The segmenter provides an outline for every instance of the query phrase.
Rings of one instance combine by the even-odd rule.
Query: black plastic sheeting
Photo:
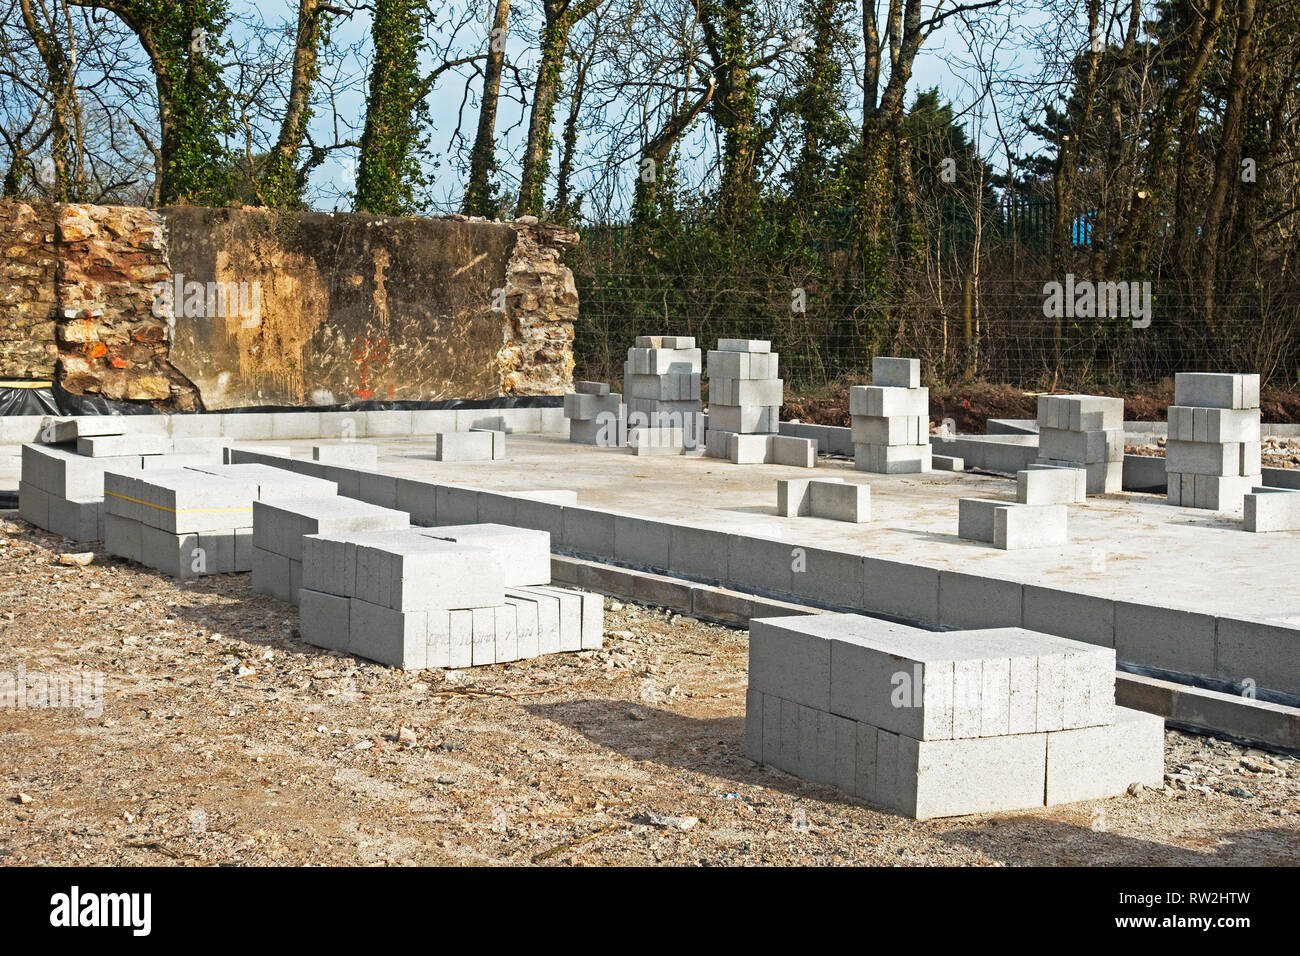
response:
[[[0,388],[0,415],[137,415],[160,414],[158,410],[150,406],[70,393],[56,383],[50,388]],[[562,396],[518,396],[484,399],[456,399],[437,401],[371,401],[324,406],[293,406],[275,405],[249,406],[194,414],[236,414],[240,413],[412,410],[534,408],[559,407],[563,401]]]

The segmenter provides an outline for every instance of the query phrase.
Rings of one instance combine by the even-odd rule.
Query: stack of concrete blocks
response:
[[[344,497],[327,497],[297,501],[253,501],[252,563],[252,589],[294,605],[298,604],[298,592],[302,585],[303,538],[310,535],[324,535],[403,530],[410,527],[410,514]]]
[[[1261,483],[1261,444],[1259,396],[1260,380],[1257,374],[1177,373],[1175,377],[1175,405],[1168,408],[1168,436],[1166,447],[1167,496],[1169,504],[1221,511],[1241,511],[1245,495]]]
[[[108,470],[174,468],[198,464],[220,464],[223,448],[205,439],[173,439],[151,434],[122,434],[121,416],[104,416],[102,420],[51,421],[42,429],[42,443],[23,446],[19,495],[21,516],[30,523],[74,541],[86,543],[104,539],[104,475]]]
[[[870,485],[845,482],[839,478],[822,479],[783,479],[777,481],[778,514],[785,517],[808,516],[863,524],[870,520]]]
[[[961,498],[959,502],[959,519],[958,534],[960,538],[985,543],[1002,550],[1017,550],[1064,545],[1068,543],[1067,510],[1064,504],[1024,504],[993,499]]]
[[[766,463],[809,468],[816,466],[817,444],[815,439],[779,435],[779,415],[783,396],[783,381],[779,376],[779,353],[772,352],[769,340],[722,339],[707,357],[710,394],[706,454],[740,464]]]
[[[624,395],[629,430],[639,428],[680,429],[684,449],[693,449],[703,442],[703,415],[700,395],[702,356],[693,337],[675,336],[638,336],[624,366]],[[669,445],[671,436],[642,435],[641,444]]]
[[[498,460],[505,458],[505,431],[490,429],[471,429],[467,431],[435,433],[434,459],[441,462]]]
[[[589,381],[581,381],[576,384],[576,392],[564,395],[564,417],[569,420],[569,441],[605,447],[620,447],[626,442],[627,428],[627,410],[620,393],[612,393],[609,384]]]
[[[487,523],[396,531],[313,535],[303,537],[303,585],[300,591],[300,633],[306,642],[410,670],[432,667],[457,668],[509,662],[551,653],[598,649],[603,641],[603,600],[599,595],[550,586],[550,535],[546,532]]]
[[[1115,493],[1122,490],[1124,442],[1125,435],[1123,424],[1124,403],[1122,398],[1082,395],[1043,395],[1038,398],[1039,452],[1036,464],[1081,467],[1087,471],[1087,494]]]
[[[1136,782],[1155,788],[1163,785],[1164,739],[1162,718],[1114,706],[1115,650],[1016,628],[935,632],[851,614],[816,615],[751,620],[745,749],[751,759],[916,819],[1016,810],[1119,795]]]
[[[267,466],[246,464],[197,468],[108,472],[104,475],[104,550],[181,579],[252,570],[253,503],[295,501],[312,498],[335,498],[337,484]]]
[[[1031,464],[1027,469],[1016,472],[1017,503],[1032,505],[1045,505],[1085,503],[1087,495],[1087,471],[1083,468],[1049,465]]]
[[[1295,489],[1258,486],[1243,498],[1243,524],[1246,531],[1256,532],[1300,531],[1300,490]]]
[[[928,473],[932,465],[932,453],[929,441],[929,389],[920,385],[920,362],[916,359],[876,356],[872,361],[872,386],[853,386],[849,391],[855,469],[884,474]]]

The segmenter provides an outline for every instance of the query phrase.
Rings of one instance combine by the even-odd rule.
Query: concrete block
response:
[[[49,495],[48,504],[48,523],[45,527],[52,532],[72,541],[79,542],[92,542],[100,540],[102,533],[103,507],[102,499],[67,499]],[[22,491],[20,486],[20,513]]]
[[[1198,475],[1184,475],[1182,506],[1189,506],[1187,481],[1188,476],[1194,480],[1194,507],[1219,511],[1239,512],[1243,510],[1244,498],[1259,482],[1259,475],[1233,476]]]
[[[437,484],[436,489],[436,500],[435,504],[438,524],[447,525],[471,524],[477,521],[478,509],[478,490],[450,485]]]
[[[357,471],[358,484],[357,498],[363,502],[373,506],[388,509],[395,509],[397,505],[397,479],[395,475],[372,471]]]
[[[1300,696],[1300,627],[1277,621],[1244,617],[1221,617],[1216,620],[1216,672],[1211,676],[1238,684],[1253,680],[1255,687]]]
[[[81,437],[120,435],[126,434],[130,429],[123,416],[108,415],[106,416],[88,416],[64,419],[45,419],[41,422],[36,440],[46,444],[76,443]],[[24,442],[33,439],[23,438]]]
[[[638,427],[628,429],[628,444],[634,455],[680,455],[684,447],[684,437],[682,428],[650,427]]]
[[[125,468],[139,469],[141,459],[139,455],[92,458],[81,456],[64,448],[47,445],[29,444],[22,447],[21,481],[37,487],[53,496],[71,499],[97,498],[104,494],[104,473]]]
[[[864,559],[864,586],[862,609],[910,622],[937,625],[940,617],[939,606],[940,586],[938,569],[925,567],[904,562],[868,557]]]
[[[172,452],[171,440],[163,435],[141,434],[115,435],[78,437],[76,447],[77,454],[93,458],[120,457],[140,455],[160,455]]]
[[[578,381],[575,385],[575,391],[579,394],[587,394],[599,396],[606,396],[610,394],[610,386],[606,383],[590,381]]]
[[[452,664],[452,616],[465,613],[461,611],[444,611],[437,610],[426,612],[427,620],[426,648],[425,652],[426,666],[430,668],[450,668]]]
[[[874,386],[854,386],[849,389],[850,415],[881,417],[907,416],[924,418],[929,421],[929,400],[928,387],[909,388]]]
[[[312,459],[323,464],[343,465],[349,467],[370,470],[377,468],[378,460],[378,446],[371,444],[348,442],[312,445]]]
[[[615,514],[613,558],[619,562],[647,569],[666,570],[670,568],[670,544],[673,525],[666,522],[660,522],[628,515]]]
[[[783,400],[783,381],[779,379],[733,379],[720,377],[710,380],[709,396],[711,404],[728,405],[732,406],[755,405],[780,407]]]
[[[919,359],[876,356],[872,358],[872,383],[875,386],[911,388],[919,388],[921,376],[920,363]]]
[[[719,585],[729,579],[729,568],[728,563],[731,535],[725,532],[687,526],[670,522],[669,566],[676,575]]]
[[[429,613],[423,610],[399,610],[376,604],[355,597],[350,600],[350,616],[348,649],[350,653],[384,664],[409,670],[422,669],[427,666],[428,625]]]
[[[493,460],[493,438],[490,432],[470,432],[444,432],[437,434],[434,459],[441,462],[462,461],[480,461]]]
[[[1058,731],[1047,734],[1046,765],[1046,803],[1050,805],[1115,796],[1124,793],[1131,784],[1138,783],[1150,788],[1160,788],[1164,782],[1164,721],[1161,717],[1121,707],[1115,709],[1115,722],[1109,725]]]
[[[469,609],[456,609],[448,612],[448,659],[450,668],[463,668],[472,666],[473,658],[473,611]],[[441,611],[436,616],[441,620]]]
[[[725,339],[718,339],[717,351],[752,353],[769,353],[771,349],[771,340],[737,339]]]
[[[778,378],[778,354],[713,350],[708,353],[707,362],[710,382],[716,378],[735,380],[744,379],[769,380]]]
[[[802,547],[797,550],[787,549],[791,554],[790,594],[810,603],[834,608],[857,609],[864,584],[864,556],[839,550]]]
[[[779,408],[775,406],[729,406],[711,402],[709,412],[709,428],[738,433],[750,433],[773,434],[777,432],[779,425]]]
[[[299,632],[305,642],[328,649],[347,652],[349,643],[351,603],[349,598],[303,588],[299,597]]]
[[[851,419],[852,424],[851,429],[854,444],[869,444],[895,446],[912,445],[920,445],[928,442],[928,421],[920,416],[896,416],[890,417],[862,415],[854,415]]]
[[[902,445],[894,446],[854,443],[854,466],[855,470],[884,474],[906,474],[923,473],[930,470],[932,453],[930,445]]]
[[[751,687],[746,690],[746,704],[744,750],[745,756],[756,763],[763,763],[763,702],[765,695]]]
[[[1163,607],[1158,603],[1116,601],[1115,606],[1115,647],[1118,659],[1122,662],[1184,674],[1207,676],[1214,674],[1216,622],[1211,615]]]
[[[241,453],[263,456],[272,456],[277,458],[290,459],[291,451],[289,446],[236,443],[223,445],[221,463],[227,465],[241,463]]]
[[[419,436],[431,436],[443,433],[457,431],[457,413],[455,409],[434,409],[432,410],[411,410],[411,434]]]
[[[104,514],[104,548],[107,553],[136,562],[141,564],[142,552],[141,525],[138,521],[111,514]]]
[[[1115,608],[1112,599],[1083,594],[1072,590],[1057,589],[1027,584],[1023,588],[1023,626],[1028,629],[1100,646],[1113,648],[1115,644]]]
[[[497,429],[479,428],[475,427],[470,429],[470,433],[481,433],[489,435],[491,439],[491,458],[494,460],[501,460],[506,458],[506,437],[507,433],[505,430]]]
[[[556,541],[563,543],[564,515],[566,506],[547,501],[530,498],[520,494],[516,504],[515,522],[517,526],[547,531],[551,535],[552,548],[556,548]]]
[[[811,496],[809,492],[810,485],[813,479],[803,478],[799,479],[777,479],[777,515],[785,517],[807,516],[811,514]],[[836,482],[842,479],[829,479],[829,482]]]
[[[493,635],[494,641],[493,662],[501,663],[520,660],[517,627],[517,610],[516,605],[505,603],[491,609],[493,614]],[[479,647],[478,618],[475,618],[475,648]]]
[[[507,602],[517,604],[517,618],[519,625],[521,653],[525,645],[525,625],[531,623],[532,615],[536,617],[536,636],[537,656],[561,652],[562,647],[560,601],[556,596],[530,588],[506,589]],[[531,604],[531,610],[524,604]]]
[[[1021,627],[1023,619],[1023,584],[1013,581],[967,573],[944,570],[939,572],[939,622],[942,626],[968,628]]]
[[[503,580],[499,556],[486,548],[431,538],[417,528],[409,532],[380,532],[390,537],[356,544],[356,597],[371,604],[403,611],[473,608],[503,603]],[[304,549],[304,566],[311,552]]]
[[[1068,544],[1067,511],[1065,505],[1019,505],[1014,507],[998,509],[994,514],[994,530],[993,547],[1004,550],[1018,550],[1022,549],[1061,546]]]
[[[551,578],[550,561],[550,536],[547,532],[492,523],[476,523],[456,526],[441,526],[419,532],[435,539],[461,543],[488,550],[495,555],[500,566],[501,581],[505,586],[516,587],[548,584]]]
[[[898,767],[891,793],[893,799],[887,805],[917,819],[926,819],[975,813],[1015,810],[1043,805],[1046,768],[1046,742],[1043,734],[1019,734],[961,740],[920,741],[903,735],[896,738]]]
[[[741,464],[758,464],[770,462],[771,445],[768,440],[771,436],[766,434],[745,434],[734,432],[728,432],[728,459],[734,463]]]
[[[1042,458],[1085,464],[1104,462],[1122,462],[1124,446],[1124,433],[1122,428],[1075,431],[1052,428],[1039,428],[1039,451]]]
[[[603,412],[590,420],[568,419],[568,437],[571,442],[594,445],[601,447],[621,447],[627,431],[626,406],[620,403],[617,412]]]
[[[1239,475],[1243,457],[1241,445],[1237,443],[1223,443],[1187,442],[1171,440],[1166,443],[1166,471],[1184,474],[1230,476]]]
[[[1085,469],[1067,469],[1038,466],[1016,473],[1017,492],[1017,503],[1039,505],[1083,503],[1086,499],[1087,474]]]
[[[727,567],[727,586],[738,590],[787,596],[793,593],[794,566],[806,555],[806,550],[788,542],[744,535],[731,535],[729,541]]]
[[[1259,374],[1209,373],[1175,373],[1175,405],[1230,409],[1256,408],[1259,403]]]
[[[813,481],[809,487],[810,510],[811,516],[855,523],[864,523],[870,521],[870,486],[862,483],[850,483]]]
[[[514,608],[516,616],[515,624],[516,628],[515,637],[518,659],[529,659],[539,655],[539,621],[538,606],[535,601],[506,594],[505,604]]]
[[[604,621],[604,598],[599,594],[588,592],[580,592],[581,603],[580,646],[582,650],[597,649],[603,647]]]
[[[1254,487],[1253,492],[1243,496],[1243,527],[1250,532],[1272,532],[1300,530],[1300,491],[1289,489],[1280,489],[1264,487]]]
[[[390,509],[409,514],[411,523],[415,525],[428,526],[437,524],[437,513],[438,485],[432,482],[407,478],[396,478],[396,509]]]
[[[143,524],[171,534],[223,531],[238,527],[252,527],[252,502],[258,498],[258,486],[253,481],[219,476],[194,470],[183,470],[147,472],[135,482],[137,517]]]
[[[49,512],[51,496],[39,487],[25,482],[19,482],[19,516],[32,525],[45,530],[50,530],[50,516]]]
[[[252,554],[252,572],[251,585],[254,591],[271,596],[286,603],[298,603],[297,597],[293,592],[293,577],[290,558],[253,545]]]
[[[830,711],[831,675],[831,642],[803,627],[791,625],[791,620],[800,621],[805,619],[771,618],[751,620],[749,647],[749,688],[822,711]]]
[[[812,468],[816,466],[817,458],[817,441],[810,439],[775,435],[767,436],[768,453],[767,457],[772,463],[790,467]]]
[[[1216,443],[1233,442],[1258,442],[1261,437],[1260,414],[1258,408],[1231,409],[1217,408],[1201,408],[1175,405],[1168,408],[1168,436],[1170,440]]]
[[[937,470],[957,472],[965,472],[965,461],[960,457],[932,454],[931,465],[933,470]]]
[[[615,517],[612,513],[576,507],[562,508],[563,529],[560,539],[560,549],[566,552],[598,558],[611,558],[615,552]]]

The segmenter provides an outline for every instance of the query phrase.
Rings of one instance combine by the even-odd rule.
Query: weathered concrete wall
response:
[[[0,203],[0,378],[35,379],[53,377],[57,355],[55,340],[57,258],[55,252],[53,210],[50,206],[9,201]]]
[[[165,209],[176,318],[172,361],[199,386],[208,409],[259,404],[329,404],[360,400],[426,400],[493,397],[505,394],[559,394],[572,383],[572,323],[577,304],[570,273],[557,260],[566,236],[542,231],[532,223],[507,224],[454,218],[435,220],[390,218],[356,214],[286,213],[263,209],[214,209],[181,207]],[[191,301],[183,283],[247,283],[250,304],[260,289],[260,308],[214,316],[200,295]]]
[[[0,377],[56,377],[69,392],[146,403],[170,410],[213,409],[263,404],[312,405],[364,400],[427,400],[563,393],[572,389],[572,339],[578,299],[571,274],[559,257],[577,234],[527,217],[509,224],[456,217],[436,220],[388,218],[354,214],[290,213],[263,209],[178,207],[159,210],[81,205],[36,206],[0,202]]]

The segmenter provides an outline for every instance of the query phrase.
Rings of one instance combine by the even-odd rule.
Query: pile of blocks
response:
[[[1022,809],[1118,795],[1135,783],[1158,788],[1163,783],[1164,739],[1162,718],[1114,706],[1115,652],[1110,649],[1016,628],[937,633],[849,613],[751,620],[745,749],[751,759],[917,819]]]
[[[500,430],[472,428],[463,432],[443,432],[435,434],[434,459],[441,462],[466,461],[483,461],[496,460],[505,458],[505,432]]]
[[[706,454],[740,464],[770,463],[798,467],[815,467],[818,446],[815,440],[779,435],[779,416],[783,395],[783,380],[779,378],[779,353],[772,352],[769,340],[722,339],[707,355],[710,394]]]
[[[124,435],[121,416],[106,416],[97,420],[50,421],[42,430],[42,443],[23,445],[19,495],[21,516],[34,525],[77,542],[92,542],[104,539],[104,474],[109,471],[134,471],[221,464],[224,448],[208,439],[169,439],[158,435]]]
[[[870,520],[870,485],[846,482],[838,478],[824,479],[785,479],[777,481],[777,513],[785,517],[808,516],[863,524]]]
[[[626,420],[627,410],[620,393],[611,393],[609,384],[589,381],[581,381],[576,384],[576,393],[565,394],[563,409],[565,418],[569,420],[569,441],[607,447],[621,447],[626,439]]]
[[[402,530],[410,528],[410,516],[406,513],[345,497],[325,497],[298,501],[253,501],[251,565],[253,590],[294,605],[298,604],[298,592],[302,585],[303,538],[307,536]]]
[[[1166,447],[1167,496],[1169,504],[1222,511],[1242,510],[1245,495],[1261,483],[1260,380],[1258,374],[1177,373],[1175,377],[1175,404],[1168,409],[1168,436]]]
[[[406,669],[468,667],[519,660],[551,653],[600,648],[603,638],[603,600],[599,595],[550,586],[549,533],[488,523],[432,528],[310,535],[303,538],[303,585],[299,592],[301,636],[309,643]]]
[[[1300,489],[1279,488],[1259,486],[1243,497],[1243,524],[1246,531],[1256,532],[1300,531]]]
[[[993,499],[959,498],[958,534],[960,538],[985,543],[1002,550],[1013,550],[1064,545],[1068,543],[1067,510],[1064,504],[1024,504]]]
[[[1124,442],[1125,435],[1123,425],[1124,402],[1122,398],[1082,395],[1043,395],[1038,398],[1039,454],[1036,464],[1083,467],[1087,473],[1086,494],[1116,493],[1122,490]]]
[[[849,391],[855,469],[884,474],[922,473],[931,470],[932,454],[929,438],[929,388],[920,386],[920,362],[916,359],[877,356],[872,359],[872,386],[853,386]]]
[[[257,501],[297,501],[310,498],[334,498],[337,494],[337,484],[262,465],[247,464],[149,471],[107,472],[104,477],[104,545],[107,552],[181,579],[252,570],[253,504]]]
[[[693,337],[675,336],[638,336],[629,352],[624,368],[624,395],[629,429],[642,428],[679,429],[683,448],[692,449],[701,443],[703,432],[703,415],[700,394],[702,357]],[[656,436],[642,435],[641,445],[669,445],[671,436]]]

